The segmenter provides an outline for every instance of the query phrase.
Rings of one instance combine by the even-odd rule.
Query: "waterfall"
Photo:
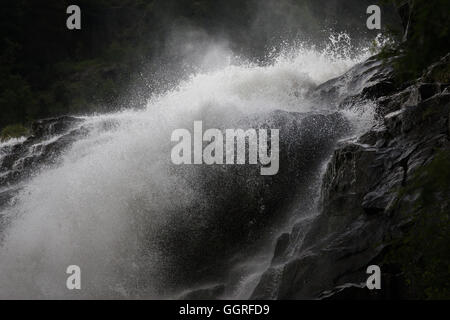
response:
[[[371,117],[370,112],[358,110],[338,110],[335,104],[311,98],[311,93],[320,85],[340,75],[368,57],[367,49],[351,58],[334,44],[323,50],[298,45],[261,64],[215,54],[220,63],[216,66],[191,75],[165,92],[153,95],[144,109],[81,117],[57,133],[48,132],[35,142],[13,141],[0,144],[0,165],[6,168],[0,174],[5,176],[14,170],[19,170],[33,159],[37,161],[56,145],[65,145],[48,161],[37,165],[25,176],[15,180],[5,179],[0,185],[0,298],[168,298],[213,284],[224,284],[231,277],[236,284],[230,294],[234,297],[247,298],[260,273],[273,254],[273,241],[293,219],[307,219],[314,202],[310,198],[318,193],[318,184],[324,163],[338,139],[360,125],[366,126]],[[280,126],[282,155],[279,174],[275,177],[263,177],[247,166],[175,167],[170,160],[172,130],[180,128],[191,128],[195,120],[201,120],[211,128],[257,127],[267,125]],[[81,268],[82,288],[79,292],[66,289],[66,267],[77,264]],[[22,144],[25,151],[21,158],[6,167],[7,156],[15,146]]]

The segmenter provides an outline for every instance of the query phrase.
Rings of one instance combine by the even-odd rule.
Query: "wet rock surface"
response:
[[[65,116],[63,117],[35,121],[32,125],[31,135],[24,142],[9,146],[4,147],[2,151],[2,156],[0,159],[0,188],[13,184],[26,177],[39,167],[52,164],[62,152],[81,136],[86,132],[80,127],[74,128],[83,121],[78,118]]]
[[[414,200],[399,192],[410,185],[419,169],[431,163],[440,151],[450,149],[449,132],[450,99],[449,84],[430,80],[438,69],[447,68],[450,61],[450,54],[428,69],[420,79],[406,87],[395,87],[389,68],[370,60],[361,66],[356,67],[342,78],[352,79],[345,84],[355,89],[351,100],[372,98],[377,104],[378,124],[362,135],[340,143],[329,164],[323,182],[320,213],[312,224],[303,241],[287,243],[291,237],[284,234],[278,239],[276,257],[269,268],[262,276],[252,295],[253,299],[301,299],[308,298],[331,299],[366,299],[409,298],[408,293],[405,289],[402,272],[395,266],[383,262],[392,240],[401,238],[417,211],[411,204],[406,215],[400,213],[398,203],[414,203]],[[382,265],[382,290],[369,290],[365,287],[366,269],[371,264]],[[318,88],[317,94],[330,96],[341,104],[346,104],[349,98],[339,100],[334,83],[343,83],[338,78]],[[286,246],[297,246],[296,250],[279,255]],[[449,199],[444,196],[442,206],[448,208]]]
[[[84,121],[74,117],[64,116],[63,117],[39,120],[32,124],[31,134],[25,141],[14,144],[1,147],[0,152],[0,211],[11,202],[16,194],[20,191],[22,182],[30,177],[41,168],[57,164],[59,155],[74,142],[80,137],[87,133],[80,124]],[[0,231],[3,229],[6,222],[4,216],[0,214]]]

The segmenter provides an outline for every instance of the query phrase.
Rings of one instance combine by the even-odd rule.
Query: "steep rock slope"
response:
[[[341,142],[330,161],[323,181],[320,213],[302,241],[298,241],[297,226],[293,227],[292,233],[283,235],[279,238],[272,265],[263,275],[251,298],[278,299],[321,298],[390,298],[443,297],[448,296],[449,281],[448,264],[450,250],[448,217],[450,210],[450,194],[448,169],[450,164],[449,117],[450,113],[449,70],[450,54],[428,68],[421,78],[412,83],[401,86],[396,86],[391,67],[392,61],[382,64],[373,59],[351,70],[345,75],[318,88],[315,94],[330,97],[342,107],[359,100],[370,99],[375,101],[378,124],[363,135]],[[365,288],[366,268],[373,264],[380,265],[382,273],[382,290],[371,291]],[[338,84],[342,84],[355,93],[340,100]]]

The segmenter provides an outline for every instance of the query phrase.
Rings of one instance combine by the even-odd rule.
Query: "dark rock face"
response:
[[[449,118],[450,114],[450,99],[449,84],[430,80],[432,74],[447,67],[450,61],[450,54],[426,70],[422,78],[406,88],[393,88],[393,81],[385,71],[387,67],[375,66],[370,77],[376,78],[380,67],[380,82],[366,81],[364,86],[352,99],[371,97],[377,101],[379,122],[374,128],[357,138],[340,143],[332,158],[325,175],[322,192],[321,211],[302,242],[286,243],[294,238],[284,234],[278,240],[276,257],[271,266],[263,275],[251,298],[258,299],[291,299],[314,298],[334,299],[351,298],[407,298],[408,294],[404,287],[401,272],[394,266],[383,263],[385,255],[393,239],[401,238],[416,213],[412,204],[407,215],[400,214],[397,203],[402,202],[414,204],[414,200],[398,191],[410,185],[418,170],[433,161],[439,150],[450,150]],[[382,265],[382,291],[365,289],[366,269],[371,264]],[[341,79],[336,79],[318,89],[320,93],[330,93],[334,83],[343,83]],[[296,250],[280,254],[286,246],[296,247]],[[356,78],[366,77],[368,69],[363,67],[361,75]],[[442,206],[448,208],[449,199],[444,196]],[[354,75],[358,67],[349,72]]]
[[[0,151],[0,210],[6,206],[17,193],[20,189],[20,182],[28,178],[37,170],[45,166],[56,164],[59,155],[82,135],[86,134],[85,129],[81,126],[77,126],[84,121],[74,117],[64,116],[63,117],[40,120],[33,123],[31,135],[24,142],[9,146],[3,147]],[[5,223],[4,217],[0,214],[0,232],[3,228]]]
[[[321,85],[312,92],[311,91],[310,97],[313,101],[317,101],[318,104],[323,103],[324,100],[338,108],[344,108],[359,101],[364,101],[368,99],[373,99],[390,94],[399,89],[394,85],[393,76],[393,69],[389,63],[384,64],[375,56],[349,70],[345,75],[328,81]]]
[[[41,120],[37,121],[32,124],[32,135],[25,141],[7,148],[1,152],[5,155],[0,159],[0,188],[14,183],[28,176],[31,172],[39,167],[53,163],[64,149],[71,145],[77,138],[86,133],[83,128],[74,128],[76,124],[82,123],[82,119],[65,116],[64,117]]]

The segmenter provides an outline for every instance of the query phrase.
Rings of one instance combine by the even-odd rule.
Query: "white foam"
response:
[[[270,65],[260,66],[248,63],[229,64],[214,71],[194,75],[166,93],[152,98],[145,110],[86,117],[84,125],[90,134],[76,142],[62,157],[62,165],[46,169],[28,183],[16,198],[14,206],[1,212],[13,220],[4,233],[5,238],[0,249],[0,298],[100,298],[145,296],[150,297],[158,296],[165,284],[160,275],[169,262],[161,249],[151,245],[151,234],[166,224],[174,212],[182,212],[196,196],[185,182],[178,180],[167,171],[170,160],[170,133],[175,128],[184,127],[199,119],[220,123],[231,117],[241,114],[279,109],[301,111],[308,111],[316,108],[305,99],[305,92],[325,81],[341,74],[366,56],[353,59],[343,56],[335,57],[329,49],[321,52],[301,47],[283,52]],[[70,292],[65,288],[66,267],[72,263],[82,268],[82,291]],[[144,289],[138,289],[141,274],[151,281]]]

